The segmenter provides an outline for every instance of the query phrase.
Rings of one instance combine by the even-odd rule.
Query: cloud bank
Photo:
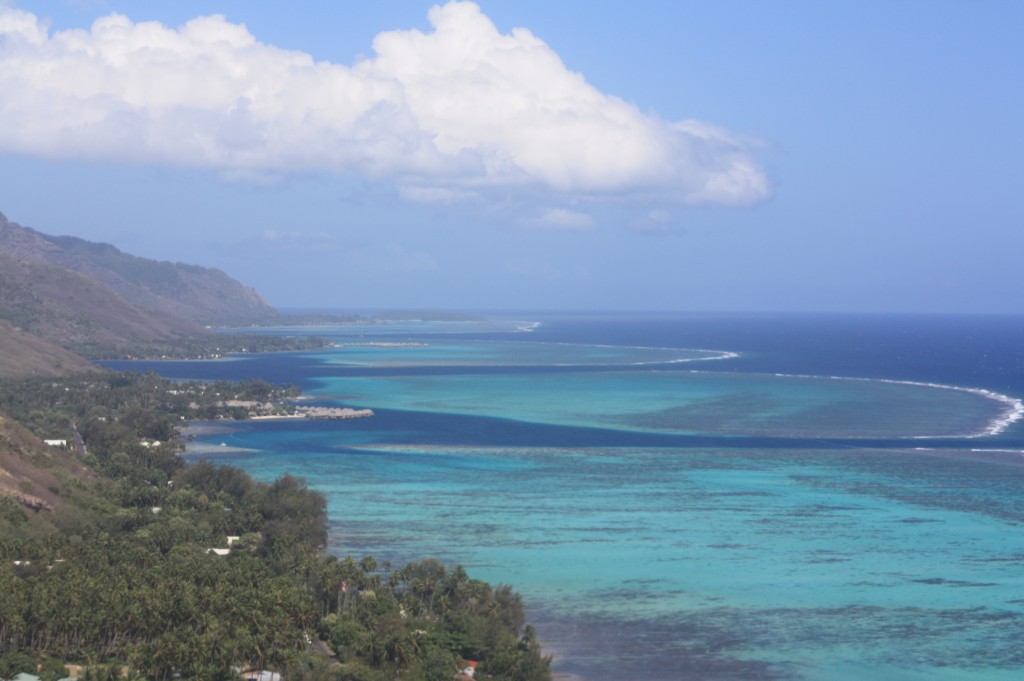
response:
[[[390,31],[375,37],[372,57],[350,66],[316,61],[308,54],[261,43],[243,26],[217,16],[199,17],[176,29],[154,22],[136,23],[117,13],[96,20],[90,29],[50,32],[37,15],[0,5],[0,153],[212,168],[239,178],[312,171],[345,173],[394,182],[405,200],[436,202],[485,200],[490,196],[528,195],[548,203],[616,199],[696,204],[750,204],[768,197],[769,185],[745,143],[722,129],[696,121],[664,121],[621,99],[598,91],[566,66],[549,46],[522,27],[503,35],[473,2],[451,2],[428,11],[433,31]],[[548,224],[580,229],[589,226],[586,216],[551,207],[542,219]]]

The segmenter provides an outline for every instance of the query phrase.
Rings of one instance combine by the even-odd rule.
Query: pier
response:
[[[375,413],[370,409],[335,408],[329,407],[306,406],[296,407],[296,414],[309,419],[354,419],[372,417]]]

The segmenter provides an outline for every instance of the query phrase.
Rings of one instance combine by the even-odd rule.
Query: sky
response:
[[[818,1],[504,0],[436,3],[408,0],[266,3],[223,1],[0,0],[0,213],[38,231],[107,242],[135,255],[220,268],[284,308],[577,309],[716,311],[1024,313],[1024,41],[1024,2],[1006,1]]]

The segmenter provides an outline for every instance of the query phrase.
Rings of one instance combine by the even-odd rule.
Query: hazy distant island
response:
[[[0,213],[0,592],[0,680],[28,673],[43,679],[239,679],[242,672],[270,679],[360,681],[448,681],[473,670],[477,678],[513,681],[550,680],[550,662],[526,621],[521,599],[507,586],[494,587],[429,558],[398,568],[367,557],[342,559],[322,553],[327,540],[326,499],[290,475],[262,484],[235,467],[184,462],[181,429],[190,422],[272,418],[350,419],[373,416],[372,410],[300,404],[298,389],[257,380],[240,383],[171,381],[150,373],[120,373],[98,368],[89,357],[212,358],[231,353],[308,349],[329,344],[319,337],[216,333],[205,327],[299,324],[219,270],[136,258],[108,245],[48,235],[11,223]],[[386,323],[411,318],[404,312],[358,323]],[[444,313],[414,313],[418,319],[458,318]]]

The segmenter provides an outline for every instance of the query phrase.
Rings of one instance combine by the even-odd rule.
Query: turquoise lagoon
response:
[[[876,380],[728,369],[740,359],[722,351],[558,341],[555,333],[512,334],[529,326],[421,325],[385,329],[331,328],[339,347],[326,352],[254,357],[227,363],[169,363],[153,365],[171,376],[293,376],[317,402],[373,408],[377,416],[359,421],[263,422],[201,426],[189,454],[231,462],[266,480],[287,472],[300,475],[328,498],[333,553],[371,555],[397,564],[428,555],[463,565],[476,577],[514,585],[522,594],[560,675],[583,679],[1018,679],[1024,674],[1024,466],[1024,447],[1012,418],[1021,405],[1013,398],[927,380]]]

